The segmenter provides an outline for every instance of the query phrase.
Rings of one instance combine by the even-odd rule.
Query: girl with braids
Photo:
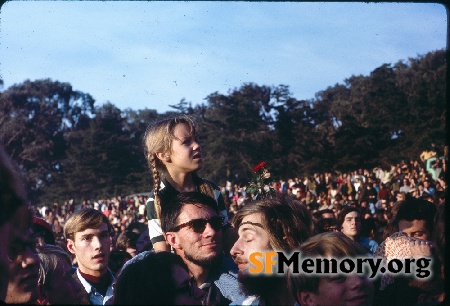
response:
[[[218,187],[211,182],[201,178],[196,173],[202,166],[202,159],[201,148],[198,142],[196,128],[193,121],[188,116],[180,116],[178,117],[162,120],[149,126],[144,137],[145,151],[148,162],[153,175],[154,188],[149,197],[146,204],[147,208],[149,235],[155,251],[170,251],[170,247],[166,242],[160,224],[160,218],[161,206],[169,203],[178,193],[197,191],[208,195],[216,200],[221,215],[225,217],[225,222],[227,222],[227,214],[223,198]]]

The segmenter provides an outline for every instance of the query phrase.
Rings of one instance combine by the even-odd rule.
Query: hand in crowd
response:
[[[410,242],[410,246],[411,254],[413,258],[417,258],[430,257],[431,255],[431,250],[433,246],[432,242],[425,240],[418,239]]]

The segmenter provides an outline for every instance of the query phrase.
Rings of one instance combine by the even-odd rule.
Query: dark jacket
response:
[[[79,290],[77,293],[77,299],[71,304],[80,305],[91,305],[91,304],[88,293],[86,291],[83,285],[79,279],[77,274],[75,271],[72,276],[76,281],[79,285]]]

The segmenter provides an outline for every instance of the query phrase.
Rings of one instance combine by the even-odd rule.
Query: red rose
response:
[[[260,163],[254,167],[253,166],[253,170],[255,173],[259,171],[259,170],[267,165],[267,161],[266,163],[265,161]]]

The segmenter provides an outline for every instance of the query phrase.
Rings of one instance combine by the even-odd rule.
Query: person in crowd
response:
[[[395,197],[396,201],[402,201],[406,200],[406,194],[403,192],[396,192]]]
[[[64,235],[67,241],[67,247],[70,253],[74,254],[77,260],[78,268],[72,277],[85,289],[80,294],[80,303],[84,303],[96,305],[104,305],[112,298],[113,292],[112,284],[114,283],[115,279],[112,273],[108,269],[111,241],[110,236],[113,230],[107,218],[101,211],[90,208],[85,208],[71,215],[64,227]]]
[[[249,270],[250,264],[249,255],[255,252],[263,252],[271,250],[289,252],[293,250],[313,234],[313,227],[312,218],[306,206],[285,196],[279,195],[273,198],[267,198],[249,203],[239,210],[232,221],[234,227],[238,229],[239,237],[230,252],[233,258],[238,265],[239,271],[238,278],[242,285],[242,289],[249,297],[244,300],[234,300],[233,304],[293,305],[294,301],[289,291],[286,278],[278,276],[271,277],[250,275]]]
[[[185,116],[174,117],[157,122],[149,127],[146,132],[144,139],[145,143],[145,153],[153,175],[154,188],[146,203],[147,209],[149,233],[153,247],[155,251],[170,251],[170,247],[165,241],[160,222],[161,207],[168,204],[179,192],[188,192],[199,191],[214,198],[220,214],[227,220],[227,212],[222,195],[219,188],[213,183],[198,176],[196,172],[202,167],[202,155],[201,148],[198,142],[196,128],[193,121],[189,118]]]
[[[433,233],[434,227],[433,219],[436,213],[436,206],[432,203],[428,201],[420,199],[409,199],[400,206],[396,215],[393,221],[394,225],[398,226],[398,230],[411,237],[422,239],[424,240],[431,239]]]
[[[398,210],[393,220],[389,223],[387,228],[384,233],[385,239],[380,245],[374,256],[383,258],[388,261],[394,258],[401,259],[419,257],[432,257],[433,269],[437,269],[437,272],[433,273],[432,278],[424,282],[398,276],[382,275],[380,286],[379,303],[395,305],[406,305],[419,303],[422,296],[439,298],[441,286],[443,282],[440,278],[439,256],[435,256],[433,250],[434,244],[433,237],[439,237],[434,235],[436,223],[442,236],[443,220],[435,222],[436,212],[436,208],[434,204],[426,200],[415,198],[407,198],[406,201],[397,202]],[[398,294],[407,298],[398,298]]]
[[[333,211],[334,210],[329,209],[319,210],[318,213],[319,217],[318,220],[327,219],[335,219],[335,215]]]
[[[14,164],[5,151],[3,145],[0,145],[0,238],[0,303],[5,302],[10,267],[11,263],[10,260],[27,245],[28,239],[27,235],[31,224],[31,213],[28,207],[26,193],[23,182]]]
[[[402,201],[397,203],[398,210],[393,219],[387,226],[386,231],[383,235],[384,239],[394,233],[399,231],[410,237],[425,240],[431,239],[434,225],[433,219],[436,213],[436,208],[434,204],[426,200],[413,198],[409,198],[405,201]]]
[[[365,237],[361,235],[361,230],[362,222],[359,208],[355,207],[347,206],[342,209],[337,218],[338,228],[343,234],[362,245],[371,255],[377,250],[378,244],[375,240]]]
[[[37,217],[33,217],[32,222],[31,228],[33,235],[37,244],[37,246],[41,247],[47,244],[56,245],[55,236],[51,226],[42,218]]]
[[[114,297],[114,304],[119,305],[200,305],[206,293],[196,285],[195,279],[190,276],[186,266],[182,259],[178,256],[169,252],[145,252],[139,259],[132,262],[124,267],[118,276],[115,286]]]
[[[48,244],[37,248],[40,261],[38,286],[39,288],[39,297],[36,304],[42,305],[77,304],[77,294],[82,290],[84,290],[80,285],[72,276],[74,272],[72,268],[71,258],[64,250],[57,246]]]
[[[318,235],[320,233],[331,232],[335,232],[339,231],[338,228],[337,223],[337,219],[335,218],[323,218],[318,221],[315,226],[315,231]]]
[[[220,215],[214,199],[200,192],[187,192],[178,194],[172,201],[161,207],[162,227],[167,241],[177,254],[182,258],[190,273],[194,278],[198,287],[204,290],[206,294],[202,304],[208,305],[227,304],[240,297],[239,286],[236,273],[237,267],[229,257],[223,256],[222,243],[222,233],[224,222],[224,217]]]
[[[9,261],[9,279],[5,298],[4,302],[8,304],[35,304],[39,295],[38,285],[39,273],[39,259],[36,253],[35,242],[30,229],[28,229],[28,232],[21,237],[19,237],[12,241],[10,247],[8,255]]]
[[[139,236],[136,232],[128,230],[126,230],[120,234],[119,235],[116,242],[116,249],[120,251],[124,251],[129,253],[132,257],[136,256],[136,246]]]
[[[136,243],[136,254],[138,254],[142,252],[147,251],[153,250],[153,248],[149,235],[149,231],[148,226],[141,234],[138,239]]]
[[[395,259],[403,261],[410,259],[422,260],[426,258],[429,260],[429,266],[427,270],[431,272],[428,278],[422,279],[409,275],[395,274],[388,273],[382,274],[380,281],[379,290],[376,295],[376,305],[383,305],[403,306],[414,305],[437,305],[442,302],[445,295],[444,284],[444,275],[440,272],[442,271],[439,256],[435,255],[433,242],[420,239],[409,236],[402,232],[396,232],[381,243],[379,248],[373,256],[381,258],[384,265],[387,265],[391,260]],[[443,226],[439,228],[443,229]]]
[[[404,178],[403,180],[403,184],[400,188],[399,191],[404,193],[406,194],[413,188],[409,185],[411,185],[410,180],[408,178]]]
[[[331,306],[358,305],[372,305],[374,297],[374,287],[371,281],[367,277],[354,274],[345,275],[341,274],[320,276],[302,273],[292,273],[290,270],[290,276],[292,295],[298,305],[305,306],[327,305]],[[336,258],[364,256],[367,252],[362,246],[342,233],[338,232],[332,233],[324,233],[316,235],[310,238],[301,245],[300,250],[302,257],[307,258],[323,257]]]
[[[115,276],[117,275],[126,262],[133,258],[128,252],[114,249],[110,253],[108,264],[109,269],[113,274]]]

